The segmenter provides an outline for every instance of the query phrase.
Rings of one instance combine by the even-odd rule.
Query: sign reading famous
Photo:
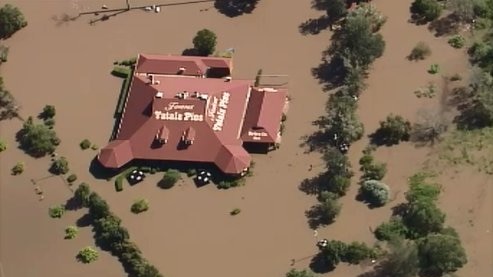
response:
[[[205,116],[192,112],[195,106],[190,104],[185,104],[178,102],[169,102],[167,106],[161,111],[154,111],[155,118],[159,120],[176,121],[203,121]]]

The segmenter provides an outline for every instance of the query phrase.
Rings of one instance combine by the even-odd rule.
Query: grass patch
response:
[[[493,127],[483,128],[483,129],[463,131],[464,130],[454,130],[447,136],[444,139],[438,146],[438,157],[439,161],[444,162],[447,166],[456,165],[467,165],[475,167],[480,172],[484,172],[491,175],[493,174],[493,144],[491,143],[493,140]]]

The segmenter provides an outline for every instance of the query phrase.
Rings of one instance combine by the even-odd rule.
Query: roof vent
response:
[[[197,99],[198,98],[202,100],[206,100],[208,99],[208,95],[204,93],[202,94],[198,93],[197,95]]]
[[[227,82],[231,82],[232,78],[232,77],[229,76],[225,78],[226,83]]]
[[[184,67],[180,67],[178,71],[178,74],[181,74],[185,72],[186,68]]]
[[[157,98],[163,98],[164,97],[164,93],[160,91],[158,91],[155,96]]]

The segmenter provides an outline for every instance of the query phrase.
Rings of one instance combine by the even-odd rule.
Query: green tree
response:
[[[327,246],[322,249],[321,253],[323,258],[327,263],[330,267],[334,267],[338,265],[344,258],[345,254],[347,250],[347,245],[343,242],[334,240],[330,240],[327,245]]]
[[[11,169],[11,174],[14,175],[19,175],[23,173],[25,168],[25,166],[24,162],[17,162],[15,166]]]
[[[75,226],[68,226],[65,230],[65,239],[72,239],[76,237],[78,233],[78,228]]]
[[[196,35],[193,40],[193,44],[195,49],[197,50],[200,55],[207,56],[213,53],[214,53],[217,42],[217,37],[215,33],[210,30],[206,29],[201,29],[203,30],[198,31]]]
[[[448,0],[447,3],[449,10],[451,10],[461,21],[465,22],[469,22],[473,19],[474,19],[475,14],[474,10],[475,4],[478,1],[470,0]]]
[[[11,119],[15,117],[19,117],[19,106],[11,93],[3,88],[3,86],[0,86],[0,120],[7,119]]]
[[[361,194],[364,198],[370,205],[379,207],[385,205],[389,201],[390,197],[390,188],[385,184],[376,180],[366,180],[362,185],[360,190]]]
[[[377,239],[383,241],[389,241],[393,239],[406,237],[408,231],[407,228],[400,217],[392,217],[389,222],[385,222],[381,224],[375,229],[374,234]]]
[[[158,185],[162,188],[168,189],[174,186],[181,178],[180,172],[174,169],[170,169],[165,172],[163,177],[159,183]]]
[[[104,217],[98,219],[93,222],[94,230],[96,234],[96,240],[99,245],[114,252],[116,248],[115,246],[120,244],[129,239],[129,235],[127,229],[121,226],[121,219],[111,214]]]
[[[440,16],[442,12],[442,8],[438,2],[437,0],[416,0],[412,3],[411,7],[411,11],[416,18],[420,21],[427,22],[432,21],[436,19]]]
[[[68,161],[65,157],[59,157],[53,161],[49,170],[52,173],[57,175],[61,175],[65,174],[69,172],[69,168]]]
[[[0,139],[0,152],[2,152],[6,150],[7,149],[7,145],[4,141]]]
[[[421,269],[426,274],[437,276],[442,276],[443,274],[455,272],[460,268],[467,263],[467,257],[464,249],[461,244],[460,239],[454,236],[439,234],[432,234],[419,241],[419,253]]]
[[[324,225],[329,224],[333,222],[340,212],[341,208],[341,204],[339,203],[337,195],[333,193],[329,192],[322,192],[319,197],[320,203],[314,206],[311,212],[311,217],[313,221],[319,224]]]
[[[49,208],[49,214],[51,218],[61,218],[65,212],[65,206],[63,205],[59,205],[57,206],[53,206]]]
[[[385,42],[380,34],[374,32],[374,28],[372,20],[363,13],[358,12],[356,13],[350,13],[347,17],[339,38],[336,43],[336,54],[343,58],[351,67],[356,68],[360,67],[366,70],[368,67],[374,60],[382,55],[385,47]]]
[[[9,4],[5,4],[0,10],[0,39],[7,38],[11,36],[17,31],[28,25],[26,20],[25,20],[24,16],[18,8],[13,6]]]
[[[55,132],[47,126],[43,124],[34,124],[31,117],[23,124],[23,128],[19,131],[18,135],[18,139],[20,146],[25,152],[34,157],[41,157],[47,154],[55,151],[57,145],[59,145],[60,141]]]
[[[405,120],[402,116],[390,114],[385,121],[380,121],[380,126],[378,130],[373,134],[374,143],[380,145],[384,144],[389,145],[397,144],[401,141],[407,141],[410,137],[411,127],[411,123],[407,120]]]
[[[291,269],[286,275],[286,277],[315,277],[315,274],[312,272],[306,269],[301,270]]]
[[[90,263],[95,261],[98,259],[99,255],[98,251],[93,248],[89,246],[80,250],[77,256],[77,257],[81,262],[86,263]]]
[[[412,277],[416,276],[418,272],[419,264],[418,249],[414,241],[408,241],[401,239],[392,239],[388,244],[388,251],[383,260],[379,265],[378,276],[406,277]]]
[[[372,258],[376,258],[376,253],[374,249],[361,242],[353,242],[347,245],[345,253],[344,253],[342,261],[351,264],[358,264],[364,260]]]
[[[319,7],[319,8],[324,9],[326,13],[329,20],[330,24],[332,24],[343,18],[343,17],[347,15],[346,1],[342,0],[321,0],[317,1],[313,1],[317,3],[313,4]]]
[[[406,199],[409,203],[422,202],[433,202],[437,200],[440,193],[440,189],[438,185],[426,182],[428,181],[425,180],[429,177],[425,174],[418,174],[420,173],[414,175],[409,178],[409,191],[406,192]]]
[[[352,175],[351,166],[348,157],[340,152],[339,150],[333,147],[328,147],[323,156],[323,160],[325,161],[328,175],[337,176],[342,176],[351,177]]]
[[[141,213],[148,210],[149,208],[149,204],[147,200],[145,199],[141,199],[134,201],[134,202],[131,207],[131,212],[135,213],[136,214]]]
[[[418,202],[410,203],[407,208],[404,214],[403,219],[409,231],[409,236],[413,238],[423,237],[431,233],[438,233],[443,229],[443,225],[445,220],[445,215],[433,202]]]
[[[78,187],[74,192],[74,197],[77,202],[82,206],[85,207],[89,207],[90,201],[90,196],[91,192],[89,186],[85,183],[81,183]]]
[[[47,119],[53,118],[56,114],[56,111],[55,106],[51,105],[45,105],[41,114],[40,113],[40,117],[46,120]]]
[[[96,220],[107,216],[110,215],[109,207],[106,201],[102,199],[99,195],[94,192],[92,192],[89,196],[89,212],[92,218]]]

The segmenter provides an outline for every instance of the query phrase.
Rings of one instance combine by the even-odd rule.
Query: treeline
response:
[[[91,192],[90,188],[85,184],[81,184],[74,193],[74,199],[78,206],[89,208],[89,214],[93,228],[97,245],[103,249],[112,253],[112,255],[117,256],[129,275],[133,277],[162,277],[162,274],[142,256],[142,252],[134,243],[130,241],[130,237],[127,229],[121,225],[121,219],[112,213],[107,202],[100,197],[96,192]]]
[[[326,105],[326,115],[321,117],[317,121],[322,134],[322,142],[326,171],[313,180],[308,181],[301,185],[301,189],[309,192],[318,194],[320,203],[307,212],[312,226],[330,224],[340,212],[340,205],[337,199],[344,195],[348,189],[353,175],[350,162],[345,154],[352,143],[360,139],[364,132],[364,127],[356,113],[358,107],[357,101],[360,94],[365,87],[365,80],[369,68],[376,58],[380,57],[383,53],[385,46],[383,38],[378,32],[387,19],[371,5],[362,3],[359,7],[348,13],[341,25],[341,29],[336,31],[333,37],[333,43],[327,51],[328,55],[326,67],[330,67],[330,73],[318,76],[331,85],[340,85],[336,92],[331,94]]]

